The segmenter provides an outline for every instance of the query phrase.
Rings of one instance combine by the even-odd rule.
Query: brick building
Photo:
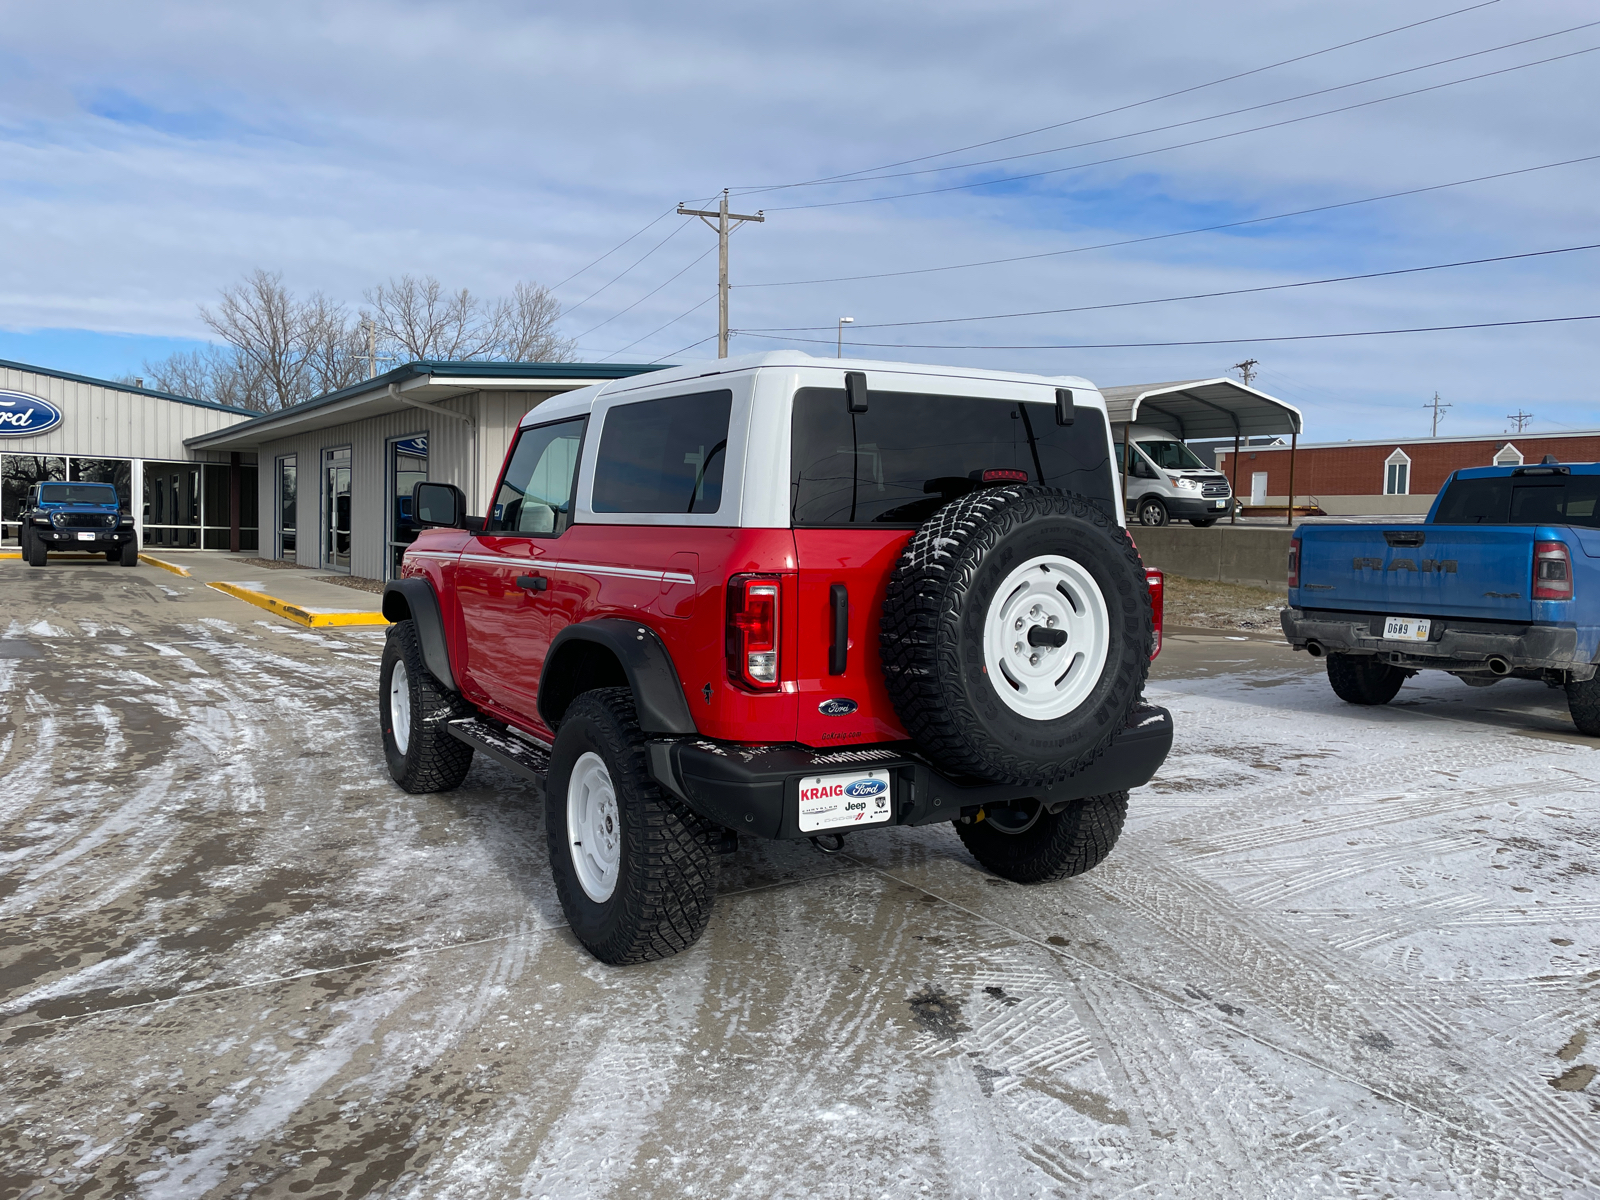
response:
[[[1600,430],[1567,433],[1424,438],[1411,441],[1351,442],[1300,445],[1295,457],[1294,490],[1297,504],[1317,503],[1330,515],[1425,512],[1450,472],[1464,467],[1535,463],[1548,453],[1565,462],[1600,462]],[[1217,452],[1218,467],[1237,483],[1236,493],[1249,504],[1283,506],[1289,490],[1290,454],[1289,448],[1242,448],[1235,478],[1232,448]]]

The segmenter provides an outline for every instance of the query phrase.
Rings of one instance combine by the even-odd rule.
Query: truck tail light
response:
[[[1164,574],[1159,570],[1147,568],[1145,572],[1152,607],[1153,625],[1153,636],[1150,656],[1152,660],[1161,652],[1164,618]]]
[[[1287,587],[1292,589],[1299,587],[1300,564],[1301,554],[1301,539],[1297,537],[1291,540],[1288,558]]]
[[[1574,595],[1574,583],[1569,551],[1565,543],[1557,541],[1537,541],[1534,548],[1534,565],[1532,587],[1532,598],[1536,600],[1571,600]]]
[[[779,577],[770,575],[737,575],[729,580],[727,595],[727,623],[726,638],[728,675],[733,682],[745,688],[760,691],[778,690],[780,683],[779,642],[781,626],[781,597]]]

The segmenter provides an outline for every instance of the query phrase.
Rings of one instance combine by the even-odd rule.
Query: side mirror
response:
[[[847,402],[847,410],[851,413],[864,413],[868,411],[868,393],[866,375],[862,372],[845,372],[845,387]]]
[[[466,506],[464,493],[453,485],[431,482],[419,482],[413,486],[411,506],[415,524],[424,528],[433,527],[465,528]]]
[[[1075,416],[1074,394],[1071,389],[1057,388],[1055,392],[1056,404],[1056,423],[1060,426],[1069,426],[1073,424]]]

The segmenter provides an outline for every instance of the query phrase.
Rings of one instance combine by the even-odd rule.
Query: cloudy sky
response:
[[[39,5],[2,0],[7,34],[0,53],[0,357],[113,377],[205,338],[196,307],[257,265],[358,307],[364,288],[404,271],[494,297],[524,278],[556,286],[583,360],[672,361],[714,353],[715,236],[671,209],[732,188],[735,210],[767,213],[732,239],[734,353],[789,346],[831,356],[836,318],[855,317],[846,339],[876,357],[1079,374],[1105,385],[1215,375],[1248,356],[1260,360],[1259,385],[1305,407],[1311,440],[1426,434],[1433,392],[1452,404],[1440,433],[1499,433],[1520,407],[1540,430],[1600,427],[1600,320],[1321,340],[1253,339],[1600,315],[1600,250],[1574,249],[1600,240],[1600,9],[1590,0],[1471,0],[1071,4],[1035,0],[795,5],[605,3],[548,7],[496,2],[228,5],[185,3]]]

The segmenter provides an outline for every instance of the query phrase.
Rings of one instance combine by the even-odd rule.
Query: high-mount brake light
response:
[[[1164,573],[1156,569],[1146,568],[1145,573],[1152,607],[1153,625],[1153,636],[1150,656],[1152,660],[1161,653],[1163,638],[1164,608]]]
[[[1299,588],[1299,583],[1301,552],[1301,540],[1298,536],[1291,540],[1288,558],[1287,588]]]
[[[727,594],[727,669],[730,680],[744,688],[760,691],[776,691],[780,685],[778,642],[781,628],[781,594],[779,577],[771,575],[737,575],[729,579]]]
[[[1534,548],[1534,560],[1532,590],[1532,598],[1536,600],[1572,600],[1574,595],[1574,583],[1569,549],[1564,542],[1556,541],[1536,541]]]
[[[1016,469],[987,469],[982,472],[982,483],[1007,482],[1028,482],[1029,478],[1027,471]]]

